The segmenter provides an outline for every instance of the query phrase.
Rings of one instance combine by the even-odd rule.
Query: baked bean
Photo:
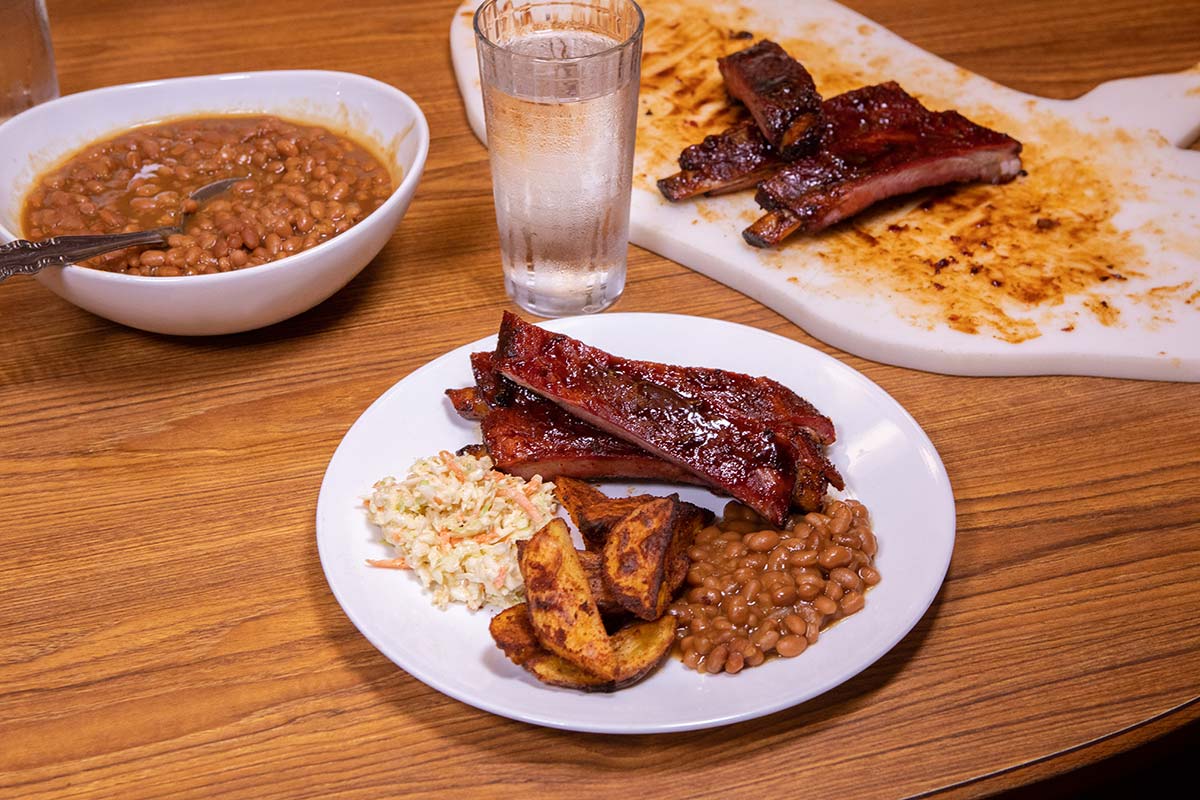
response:
[[[753,635],[752,642],[765,653],[773,649],[780,637],[779,632],[771,628],[761,629]]]
[[[778,548],[770,554],[767,561],[766,568],[769,574],[784,573],[788,568],[788,553]]]
[[[735,559],[739,558],[747,553],[747,548],[740,542],[726,542],[724,553],[725,559]]]
[[[836,601],[826,596],[819,596],[813,600],[813,607],[822,614],[826,616],[830,616],[837,612],[839,606]]]
[[[868,526],[866,508],[847,501],[828,500],[820,511],[790,518],[788,530],[773,529],[754,512],[736,501],[727,505],[725,518],[699,531],[687,553],[691,561],[686,578],[688,588],[669,608],[675,616],[681,654],[686,666],[709,673],[735,672],[761,664],[772,653],[793,658],[817,642],[823,627],[863,608],[866,590],[881,578],[867,549],[878,545]],[[360,208],[331,199],[322,208],[327,217],[319,221],[311,206],[287,212],[293,224],[304,212],[314,219],[314,229],[339,225],[347,220],[330,221],[339,212],[359,214]],[[320,181],[327,189],[342,181],[351,185],[337,170],[328,169]],[[275,220],[263,220],[269,235]]]
[[[845,547],[834,545],[827,548],[820,552],[818,559],[819,564],[826,569],[831,569],[837,567],[843,567],[850,563],[852,556],[851,551]]]
[[[747,536],[745,540],[745,544],[748,549],[755,552],[765,552],[773,550],[780,541],[779,534],[771,530],[762,530]]]
[[[824,533],[827,529],[830,518],[823,514],[815,512],[810,512],[803,517],[807,523],[815,530]]]
[[[830,579],[841,585],[848,590],[860,590],[862,587],[862,581],[856,573],[844,567],[837,567],[830,571]]]
[[[776,652],[781,656],[788,658],[799,656],[807,648],[808,643],[803,637],[791,635],[780,638],[775,647]]]
[[[771,595],[772,604],[776,606],[784,606],[789,605],[795,602],[797,598],[797,592],[794,585],[785,585],[772,590]]]
[[[810,581],[798,582],[796,586],[797,595],[800,600],[811,601],[822,594],[825,587],[824,583]]]
[[[705,660],[705,669],[710,673],[716,673],[722,671],[729,654],[729,647],[725,643],[716,647],[710,652]]]
[[[23,233],[35,240],[66,233],[115,233],[178,224],[181,214],[192,214],[184,242],[168,241],[162,261],[143,246],[89,259],[83,266],[140,275],[202,274],[251,267],[313,247],[345,231],[376,209],[392,192],[392,182],[382,164],[361,147],[322,128],[297,124],[270,116],[183,119],[133,130],[94,144],[40,178],[25,200],[22,217]],[[195,189],[214,180],[248,174],[224,196],[200,205],[187,198]],[[198,247],[207,257],[198,259],[185,253],[187,248]],[[744,519],[761,528],[755,514],[747,508]],[[219,232],[211,238],[200,238],[200,232]],[[318,195],[330,198],[323,203],[313,199]],[[268,235],[279,237],[267,244]]]
[[[832,535],[837,536],[844,534],[849,530],[853,517],[851,510],[848,506],[839,503],[830,518],[829,530]]]
[[[858,612],[865,606],[865,597],[861,592],[852,591],[845,594],[841,601],[840,605],[842,613],[847,616]]]
[[[746,567],[757,571],[762,569],[767,563],[767,559],[765,555],[761,554],[751,554],[743,557],[739,563],[739,567]]]
[[[762,582],[757,578],[752,578],[744,584],[742,590],[742,596],[748,600],[757,597],[762,588]]]
[[[149,267],[158,267],[163,265],[166,260],[166,253],[160,250],[146,250],[140,254],[140,262],[142,266]]]
[[[811,550],[798,550],[790,553],[788,563],[793,566],[802,567],[810,567],[818,564],[818,552]]]

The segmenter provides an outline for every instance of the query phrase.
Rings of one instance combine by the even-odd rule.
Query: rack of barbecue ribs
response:
[[[484,443],[469,449],[486,451],[500,470],[527,477],[628,478],[703,485],[736,498],[780,526],[791,510],[817,510],[830,485],[844,489],[843,480],[822,450],[836,438],[832,423],[808,402],[774,380],[724,370],[686,367],[620,358],[561,334],[552,333],[505,313],[496,352],[471,355],[476,386],[446,391],[458,413],[468,419],[479,419]]]
[[[1020,143],[1009,136],[974,123],[955,111],[932,112],[894,82],[863,87],[821,102],[804,68],[772,42],[764,41],[718,61],[730,95],[744,104],[753,117],[682,151],[679,173],[657,181],[661,192],[671,201],[757,186],[756,201],[767,212],[742,233],[747,243],[759,247],[773,246],[794,233],[815,233],[854,215],[881,200],[930,187],[967,182],[1007,183],[1021,173]]]

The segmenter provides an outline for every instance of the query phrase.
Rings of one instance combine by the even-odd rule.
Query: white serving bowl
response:
[[[174,79],[110,87],[67,96],[33,108],[0,125],[0,243],[19,238],[23,200],[40,174],[87,144],[141,124],[185,116],[264,113],[325,127],[368,144],[400,181],[390,197],[364,220],[320,245],[268,264],[226,273],[173,277],[142,277],[73,266],[44,269],[36,278],[57,295],[95,314],[146,331],[184,335],[213,335],[245,331],[278,322],[319,304],[351,280],[385,245],[409,206],[423,170],[429,145],[429,129],[419,106],[403,92],[373,79],[349,73],[304,70],[255,72]]]

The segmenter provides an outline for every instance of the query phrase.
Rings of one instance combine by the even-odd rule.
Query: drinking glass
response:
[[[625,282],[631,186],[643,24],[643,12],[633,0],[593,0],[555,1],[488,0],[478,8],[474,21],[506,292],[518,306],[542,317],[554,317],[601,311],[620,298]]]
[[[3,23],[3,42],[0,46],[0,123],[33,105],[58,97],[59,93],[47,15],[44,0],[0,0],[0,19]]]

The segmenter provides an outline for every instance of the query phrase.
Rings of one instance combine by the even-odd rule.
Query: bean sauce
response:
[[[677,621],[677,641],[684,665],[707,673],[734,672],[763,663],[768,657],[796,658],[817,641],[821,631],[829,625],[864,608],[866,591],[881,580],[873,561],[878,548],[866,507],[857,501],[828,499],[820,512],[791,518],[786,529],[772,528],[750,508],[731,502],[719,522],[700,531],[689,553],[691,564],[683,592],[668,610]]]
[[[135,129],[92,144],[40,178],[26,199],[23,215],[24,235],[35,240],[63,234],[118,233],[177,224],[184,212],[192,212],[186,231],[170,237],[166,247],[128,249],[90,259],[80,266],[136,275],[173,276],[216,273],[256,266],[311,248],[347,230],[381,205],[392,192],[392,179],[384,165],[359,144],[320,127],[300,124],[270,116],[190,117]],[[206,183],[246,175],[228,192],[197,207],[187,196]]]

